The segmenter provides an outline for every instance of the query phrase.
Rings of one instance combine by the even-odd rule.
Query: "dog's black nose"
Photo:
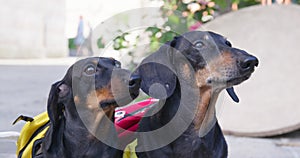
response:
[[[246,58],[241,61],[240,66],[243,70],[246,70],[253,69],[256,65],[257,67],[259,62],[257,58],[253,56],[250,56]]]
[[[139,87],[141,82],[141,77],[138,75],[132,75],[130,78],[129,82],[129,86],[132,87]]]

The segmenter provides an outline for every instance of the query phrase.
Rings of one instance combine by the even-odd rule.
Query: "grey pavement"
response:
[[[61,79],[63,76],[68,66],[34,66],[24,65],[22,66],[0,66],[0,70],[1,74],[0,79],[0,114],[1,118],[0,123],[0,131],[20,131],[20,130],[24,123],[21,122],[16,124],[15,126],[12,126],[12,122],[20,115],[34,116],[46,110],[46,103],[51,84]]]
[[[12,122],[20,115],[34,116],[46,110],[46,105],[47,99],[51,84],[61,79],[65,73],[68,67],[75,59],[68,59],[68,58],[64,60],[60,59],[53,60],[49,59],[43,60],[0,60],[0,73],[1,71],[0,80],[0,127],[0,158],[6,158],[15,157],[16,144],[16,140],[15,133],[9,134],[14,136],[8,138],[7,134],[4,134],[4,132],[19,132],[24,124],[24,122],[19,122],[13,126]]]
[[[0,158],[12,158],[16,157],[15,153],[16,149],[15,140],[9,139],[1,139],[0,137]]]
[[[19,132],[24,124],[25,123],[20,122],[13,126],[11,124],[18,115],[22,114],[30,116],[34,116],[46,110],[46,103],[49,90],[52,83],[61,79],[70,64],[69,62],[59,64],[55,60],[48,63],[41,61],[33,65],[27,64],[17,64],[12,61],[4,63],[0,61],[0,108],[0,158],[6,158],[15,157],[15,146],[16,140],[15,133],[12,137],[4,136],[3,132],[12,131]],[[281,136],[269,138],[250,138],[244,137],[226,136],[229,148],[229,157],[232,158],[300,158],[300,131]]]
[[[299,158],[300,156],[300,140],[299,142],[300,135],[298,132],[297,134],[298,140],[295,140],[295,138],[291,138],[290,133],[289,135],[273,138],[252,138],[242,137],[226,136],[226,139],[228,144],[229,152],[229,157],[232,158]]]

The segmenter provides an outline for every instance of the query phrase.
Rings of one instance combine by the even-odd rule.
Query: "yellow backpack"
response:
[[[16,153],[18,157],[19,158],[31,158],[38,155],[42,153],[41,150],[42,139],[43,139],[49,127],[49,120],[48,113],[44,112],[32,118],[24,116],[19,116],[13,124],[21,120],[23,120],[27,121],[25,125],[24,125],[22,129],[16,145],[17,145],[17,148]]]
[[[23,127],[17,142],[17,148],[16,153],[18,158],[32,158],[39,155],[40,154],[42,154],[41,147],[42,141],[49,127],[49,121],[48,112],[44,112],[32,118],[20,115],[13,123],[14,124],[19,121],[22,120],[26,121],[26,123]],[[123,156],[123,158],[137,158],[136,154],[135,153],[135,147],[137,144],[137,140],[134,140],[132,143],[128,144],[124,151]]]

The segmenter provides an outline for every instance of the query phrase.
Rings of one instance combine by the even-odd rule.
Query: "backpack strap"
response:
[[[20,115],[12,124],[14,125],[18,122],[22,120],[28,122],[32,122],[34,119],[31,117]]]

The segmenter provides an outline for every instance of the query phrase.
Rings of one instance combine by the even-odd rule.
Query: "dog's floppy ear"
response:
[[[58,122],[63,111],[63,106],[62,101],[65,96],[67,96],[70,91],[70,88],[65,84],[60,81],[55,83],[54,83],[51,88],[48,99],[48,103],[47,107],[48,115],[52,124],[53,125],[55,126],[57,122]]]
[[[62,117],[64,108],[63,101],[65,98],[70,92],[70,88],[60,80],[52,85],[49,95],[48,100],[47,110],[50,121],[51,124],[46,136],[45,135],[45,139],[47,136],[47,141],[45,141],[45,149],[49,150],[52,144],[55,144],[55,140],[56,141],[60,140],[60,136],[61,130],[60,126],[62,125],[61,122]]]
[[[152,97],[160,99],[164,99],[170,97],[173,93],[179,80],[188,80],[188,84],[194,84],[193,74],[191,74],[193,70],[189,62],[182,52],[188,47],[188,40],[184,39],[184,37],[180,36],[176,36],[172,41],[168,42],[160,47],[158,51],[145,58],[133,74],[138,74],[142,80],[141,85],[141,89],[147,94]]]
[[[170,45],[168,44],[164,44],[166,45],[161,46],[159,50],[156,52],[145,58],[138,67],[133,73],[134,75],[138,75],[140,76],[142,80],[141,85],[141,89],[147,94],[152,97],[159,99],[165,99],[171,96],[173,93],[176,87],[177,78],[176,76],[176,72],[173,67],[171,59],[172,53],[171,51],[170,53]]]
[[[179,49],[180,41],[181,41],[183,37],[181,36],[176,36],[172,39],[173,40],[169,42],[170,47],[174,48],[178,50]]]

